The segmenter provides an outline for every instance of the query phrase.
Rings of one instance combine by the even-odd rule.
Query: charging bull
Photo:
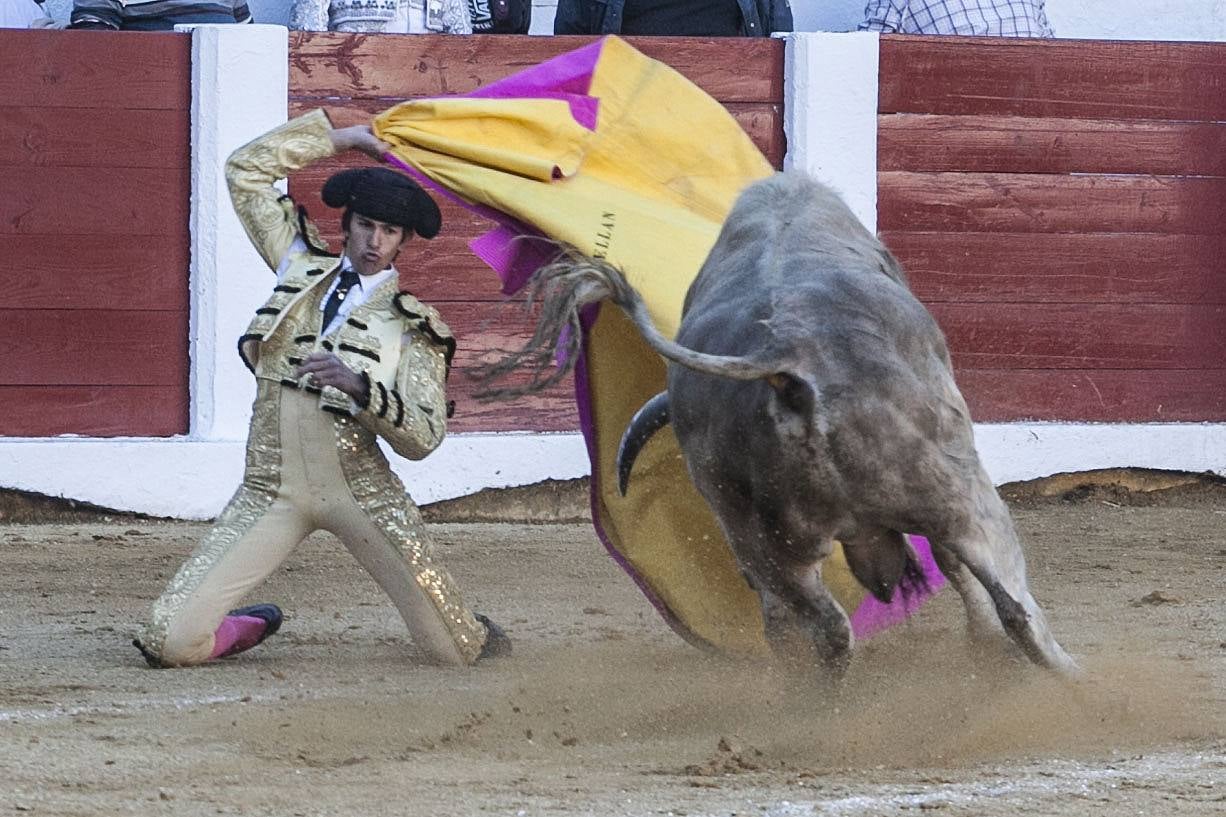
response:
[[[574,321],[578,307],[609,298],[629,315],[650,345],[669,361],[666,391],[651,399],[636,415],[624,436],[618,466],[624,494],[636,455],[652,433],[671,421],[692,480],[713,511],[745,577],[761,598],[768,641],[777,652],[793,653],[798,634],[835,673],[845,670],[854,644],[850,621],[821,580],[821,564],[840,540],[853,575],[875,596],[886,601],[919,572],[904,531],[929,538],[938,566],[964,600],[973,636],[998,637],[1003,630],[1034,663],[1072,674],[1077,666],[1056,641],[1028,588],[1023,553],[1011,517],[976,455],[968,410],[955,382],[943,333],[911,291],[896,260],[833,192],[802,174],[784,173],[754,184],[740,196],[686,298],[678,334],[672,342],[656,330],[641,298],[617,269],[601,261],[573,254],[540,271],[538,284],[546,293],[537,340]]]

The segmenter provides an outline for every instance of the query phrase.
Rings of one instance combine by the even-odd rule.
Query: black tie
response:
[[[359,275],[351,270],[343,270],[340,275],[338,283],[332,292],[324,308],[321,330],[321,335],[326,334],[327,330],[339,310],[340,306],[353,286],[358,283]]]

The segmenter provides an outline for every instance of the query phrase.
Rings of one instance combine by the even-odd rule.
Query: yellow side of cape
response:
[[[774,170],[722,106],[670,67],[646,57],[616,37],[605,39],[588,94],[599,99],[598,127],[592,132],[575,121],[565,101],[465,98],[404,102],[377,116],[373,129],[403,161],[471,203],[489,206],[540,229],[544,234],[619,266],[643,297],[658,328],[672,338],[678,329],[686,290],[704,262],[736,197],[746,186]],[[610,544],[632,567],[686,633],[723,650],[748,654],[766,650],[758,598],[745,582],[711,512],[690,481],[672,431],[658,433],[637,459],[627,498],[617,494],[616,453],[621,434],[637,409],[665,385],[665,365],[618,309],[604,308],[590,333],[586,349],[595,432],[597,519]],[[849,614],[865,593],[850,575],[840,549],[825,565],[822,577]]]

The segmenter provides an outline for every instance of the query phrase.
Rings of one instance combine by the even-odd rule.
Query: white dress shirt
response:
[[[352,287],[341,302],[336,314],[330,324],[324,328],[323,335],[329,335],[342,325],[347,315],[354,309],[366,301],[377,287],[398,272],[390,266],[381,271],[368,276],[359,274],[357,283]],[[339,271],[321,299],[319,309],[321,316],[332,293],[339,285],[340,273],[352,269],[349,259],[344,257]]]
[[[371,275],[359,275],[358,283],[347,293],[331,323],[324,330],[322,335],[326,336],[341,326],[346,316],[355,308],[366,301],[377,287],[397,272],[394,267],[390,266],[379,272]],[[283,280],[293,257],[309,249],[304,240],[300,237],[294,240],[282,260],[277,270],[278,282]],[[342,256],[340,269],[324,294],[319,307],[321,322],[323,311],[332,293],[339,284],[340,273],[352,269],[352,264],[347,257]]]

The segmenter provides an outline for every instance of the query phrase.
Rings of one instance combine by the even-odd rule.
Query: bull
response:
[[[1078,668],[1054,637],[1028,586],[1022,548],[1009,513],[977,456],[968,409],[955,383],[945,339],[933,317],[912,294],[899,263],[833,191],[800,173],[783,173],[753,184],[740,195],[686,297],[678,335],[671,341],[655,328],[641,297],[612,264],[573,253],[538,271],[537,289],[546,292],[535,344],[557,336],[585,304],[610,299],[629,315],[650,346],[669,361],[666,389],[640,409],[625,432],[617,465],[623,495],[627,489],[635,457],[654,432],[671,422],[692,480],[715,515],[745,577],[760,597],[768,642],[778,655],[793,655],[798,642],[838,674],[848,667],[854,640],[848,616],[821,581],[821,564],[839,541],[852,574],[873,595],[886,602],[921,574],[904,531],[928,537],[938,566],[963,599],[972,637],[1013,641],[1034,663],[1070,675]],[[536,349],[537,363],[552,359],[553,349]],[[504,362],[504,368],[524,361],[527,351]]]

